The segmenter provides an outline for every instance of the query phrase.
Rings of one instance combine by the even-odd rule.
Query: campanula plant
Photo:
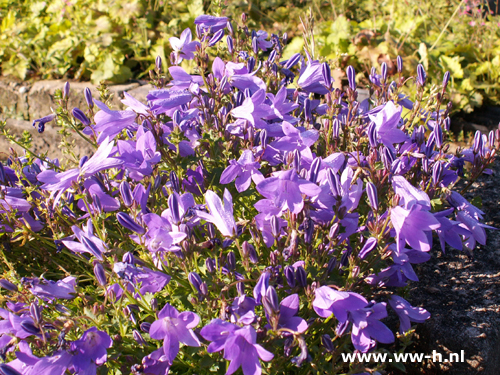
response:
[[[347,87],[335,90],[329,62],[315,58],[310,44],[289,59],[281,57],[287,37],[249,29],[243,16],[239,26],[225,17],[203,15],[179,36],[170,39],[173,51],[167,71],[161,58],[150,75],[154,86],[144,103],[128,95],[122,100],[126,110],[111,109],[104,88],[100,100],[86,92],[87,108],[67,108],[67,95],[60,94],[60,108],[49,117],[64,129],[80,133],[95,152],[61,162],[28,150],[22,156],[12,153],[5,165],[0,164],[0,217],[3,265],[0,346],[1,374],[143,374],[216,374],[367,373],[390,369],[391,363],[344,363],[338,358],[341,351],[406,350],[417,324],[433,318],[424,306],[413,306],[404,288],[419,282],[413,265],[428,261],[434,245],[444,251],[449,247],[471,253],[477,243],[487,243],[483,212],[462,196],[469,186],[489,168],[500,146],[500,129],[487,135],[477,134],[472,147],[449,153],[447,137],[450,125],[446,78],[440,87],[428,87],[425,68],[418,65],[416,77],[403,77],[401,57],[393,76],[383,64],[380,74],[374,71],[369,99],[359,101],[354,67],[347,68]],[[414,100],[402,94],[406,85],[416,85]],[[33,123],[42,133],[47,116]],[[453,190],[459,180],[466,180],[463,192]],[[178,64],[191,60],[191,71]]]

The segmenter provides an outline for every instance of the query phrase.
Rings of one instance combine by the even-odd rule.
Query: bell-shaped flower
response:
[[[326,84],[323,77],[322,66],[318,61],[309,62],[302,69],[297,84],[303,91],[310,93],[314,93],[323,95],[328,93],[329,91],[326,87]]]
[[[105,363],[107,359],[107,351],[106,349],[111,347],[112,341],[110,337],[106,332],[100,331],[95,327],[92,327],[84,332],[81,338],[71,343],[71,350],[74,354],[72,363],[76,372],[95,372],[95,367]]]
[[[270,106],[264,103],[266,97],[266,93],[264,89],[260,89],[251,96],[252,97],[248,97],[243,101],[242,105],[232,109],[230,113],[236,118],[241,118],[247,120],[255,127],[259,129],[265,128],[267,123],[263,119],[270,115],[272,111]]]
[[[127,170],[130,177],[137,181],[141,180],[145,177],[150,175],[153,171],[152,166],[161,160],[160,152],[156,151],[156,141],[151,131],[145,131],[141,125],[137,133],[137,142],[119,140],[117,144],[120,155],[118,159],[123,161],[123,167]]]
[[[391,222],[396,232],[397,248],[399,253],[404,246],[405,242],[414,249],[426,252],[431,250],[432,237],[428,236],[429,232],[440,228],[441,224],[430,212],[426,211],[422,205],[418,204],[414,204],[409,210],[399,206],[391,208]]]
[[[281,137],[275,141],[270,144],[274,148],[283,151],[292,151],[297,150],[301,151],[308,147],[312,146],[318,139],[319,135],[318,131],[314,129],[301,132],[300,128],[295,127],[287,121],[283,121],[282,130],[285,136]]]
[[[41,298],[45,300],[62,299],[71,299],[75,298],[75,294],[76,278],[71,276],[65,278],[56,282],[49,280],[44,279],[45,282],[42,284],[38,282],[30,289],[30,292],[36,296]]]
[[[252,179],[256,185],[265,178],[259,170],[261,164],[255,161],[252,150],[244,150],[238,161],[230,160],[230,165],[223,172],[220,179],[220,184],[228,184],[236,178],[235,185],[238,192],[246,191],[249,187]]]
[[[226,372],[226,375],[232,375],[237,369],[241,367],[244,375],[261,375],[261,365],[258,358],[266,362],[271,361],[275,356],[257,343],[257,334],[255,330],[252,326],[247,325],[241,328],[231,323],[223,321],[219,319],[213,319],[210,324],[202,328],[201,334],[207,341],[212,341],[206,350],[210,353],[212,353],[224,350],[223,357],[231,362]]]
[[[223,195],[224,205],[220,198],[212,191],[208,190],[205,194],[205,200],[210,213],[208,213],[201,211],[197,211],[197,216],[209,222],[213,223],[222,234],[223,236],[232,237],[236,235],[237,231],[236,225],[233,214],[233,209],[232,196],[226,188]]]
[[[71,227],[75,236],[70,237],[61,241],[69,249],[74,252],[79,253],[89,253],[95,256],[98,260],[103,260],[102,254],[103,254],[108,250],[104,242],[94,235],[93,226],[91,219],[87,220],[87,225],[83,225],[81,229],[75,225]],[[75,238],[79,241],[69,241]]]
[[[386,303],[374,303],[373,301],[368,305],[360,309],[349,311],[349,320],[352,321],[352,326],[351,341],[356,349],[363,353],[367,352],[375,346],[377,341],[386,344],[394,342],[394,335],[390,329],[379,320],[387,317]]]
[[[196,51],[196,47],[201,45],[198,41],[192,41],[192,34],[190,29],[186,28],[181,34],[180,38],[174,37],[168,38],[174,52],[176,58],[175,60],[175,64],[180,64],[183,59],[190,60],[194,58],[194,52]]]
[[[300,302],[298,294],[294,294],[287,297],[282,300],[279,306],[279,313],[278,328],[285,328],[298,333],[303,333],[307,330],[308,326],[307,322],[302,318],[295,315],[298,313]],[[266,312],[266,316],[269,322],[271,320],[266,310]]]
[[[164,341],[163,349],[169,363],[171,365],[179,351],[180,343],[188,346],[195,347],[201,346],[199,339],[197,338],[192,329],[196,327],[199,323],[200,319],[198,315],[190,311],[186,311],[179,313],[173,306],[166,304],[164,308],[158,313],[158,320],[152,323],[149,332],[151,338]]]
[[[401,119],[402,107],[400,105],[398,110],[392,101],[388,101],[381,109],[375,109],[371,112],[376,112],[376,114],[369,114],[369,119],[375,123],[375,129],[378,141],[383,144],[394,152],[395,150],[393,144],[396,143],[400,143],[405,141],[409,138],[403,131],[399,129]]]
[[[302,194],[311,197],[317,196],[321,192],[321,188],[315,184],[299,178],[294,168],[290,170],[279,172],[278,176],[265,179],[257,185],[257,189],[265,198],[272,199],[274,202],[276,207],[280,207],[282,209],[288,209],[293,213],[297,214],[302,211],[304,204]]]
[[[426,310],[422,308],[418,307],[414,307],[410,305],[410,303],[401,297],[396,295],[392,295],[389,299],[389,303],[392,308],[398,316],[400,321],[400,326],[399,331],[403,333],[407,332],[411,327],[411,322],[422,323],[426,320],[430,318],[431,314]]]

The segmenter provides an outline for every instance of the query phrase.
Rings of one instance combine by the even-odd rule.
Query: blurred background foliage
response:
[[[469,112],[483,104],[500,104],[500,18],[498,14],[498,0],[493,0],[489,3],[484,0],[384,0],[376,2],[365,0],[260,0],[253,1],[165,0],[52,0],[43,1],[23,0],[0,0],[0,59],[2,76],[14,76],[23,80],[57,78],[113,83],[120,83],[135,79],[147,79],[147,71],[153,67],[155,57],[160,54],[166,62],[170,52],[169,36],[177,36],[201,14],[225,15],[231,18],[234,24],[239,23],[242,11],[248,15],[247,27],[278,33],[287,32],[289,37],[285,57],[302,50],[304,44],[300,17],[313,13],[315,58],[331,61],[332,67],[344,68],[349,65],[355,66],[360,83],[367,82],[371,67],[386,62],[391,72],[395,72],[395,57],[400,54],[405,62],[406,73],[413,74],[419,61],[425,66],[431,83],[439,84],[445,71],[449,70],[452,76],[451,91],[455,108]]]

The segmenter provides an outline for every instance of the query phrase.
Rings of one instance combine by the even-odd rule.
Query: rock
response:
[[[12,135],[20,137],[25,130],[30,131],[33,141],[32,146],[32,151],[38,155],[46,154],[52,159],[58,158],[63,161],[69,157],[63,154],[58,147],[62,136],[58,133],[58,129],[50,125],[46,125],[45,131],[40,134],[34,126],[28,121],[12,119],[7,119],[6,124]],[[75,133],[75,135],[70,137],[70,141],[74,141],[74,146],[73,151],[76,156],[91,155],[95,149],[89,144]],[[4,160],[8,158],[10,154],[8,150],[12,147],[20,156],[25,154],[24,149],[12,143],[4,137],[0,135],[0,160]]]
[[[50,108],[56,109],[57,105],[54,100],[55,90],[63,88],[65,81],[61,80],[49,80],[43,81],[35,82],[28,94],[29,115],[29,119],[32,120],[43,117],[50,113]],[[70,90],[68,106],[70,110],[75,107],[85,110],[87,106],[84,94],[85,87],[89,87],[94,98],[99,98],[99,93],[94,85],[86,82],[70,82]],[[130,84],[114,85],[107,87],[113,95],[111,104],[114,110],[123,109],[123,105],[120,100],[124,97],[123,92],[139,87],[139,83],[128,83]]]
[[[27,93],[29,89],[29,85],[9,81],[5,79],[0,79],[0,112],[5,117],[11,117],[29,119],[27,96]]]

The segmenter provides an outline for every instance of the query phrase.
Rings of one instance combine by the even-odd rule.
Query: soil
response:
[[[423,364],[406,364],[407,374],[414,375],[432,375],[436,374],[463,375],[481,374],[486,375],[500,375],[500,231],[487,229],[487,246],[480,245],[470,254],[449,248],[443,254],[437,240],[432,251],[432,258],[427,262],[414,267],[421,282],[411,284],[408,299],[414,306],[422,306],[431,313],[431,318],[424,323],[417,324],[416,335],[410,351],[416,353],[423,353],[432,356],[434,350],[442,355],[443,363],[433,362],[432,358],[425,360]],[[478,195],[482,200],[482,209],[485,213],[484,223],[500,229],[500,159],[493,166],[493,176],[484,175],[475,182],[465,196],[469,201]],[[450,353],[460,353],[464,350],[464,363],[444,363]],[[388,371],[392,374],[401,374],[398,371],[394,372]]]

